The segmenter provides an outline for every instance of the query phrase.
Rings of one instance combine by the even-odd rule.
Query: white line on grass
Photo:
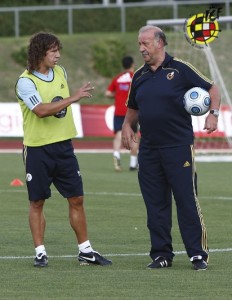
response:
[[[120,257],[139,256],[149,256],[149,253],[112,253],[108,254],[104,254],[104,256],[116,257]],[[34,256],[0,256],[0,260],[5,260],[30,259],[34,258]],[[78,256],[76,255],[52,255],[50,256],[49,254],[49,258],[74,258]],[[220,252],[218,253],[225,252],[231,252],[232,250],[232,248],[227,248],[223,249],[212,249],[208,252],[213,253]],[[174,252],[175,255],[179,255],[186,254],[186,251],[178,251]]]
[[[124,196],[128,197],[132,196],[141,197],[141,194],[139,193],[134,193],[116,192],[106,192],[102,191],[104,192],[85,192],[85,195],[91,195],[110,196]],[[27,193],[27,191],[26,189],[22,190],[16,189],[0,189],[0,193]],[[222,200],[232,200],[232,197],[226,197],[204,196],[200,196],[200,198],[204,199],[208,199],[217,200],[217,199]],[[53,189],[52,193],[56,194],[60,193],[58,191],[54,190]]]
[[[85,195],[91,195],[107,196],[112,196],[121,197],[121,196],[128,197],[132,197],[130,196],[137,197],[142,197],[140,193],[129,193],[111,192],[85,192]],[[216,200],[222,200],[231,201],[232,199],[232,197],[225,197],[217,196],[219,197],[213,196],[199,196],[199,199]],[[7,193],[27,193],[27,191],[26,189],[22,190],[16,189],[0,189],[0,194]],[[54,190],[53,189],[52,194],[58,194],[58,191]]]
[[[207,154],[202,155],[198,155],[199,150],[196,150],[196,155],[195,160],[198,162],[232,162],[232,155],[228,155],[232,153],[230,152],[232,151],[228,150],[228,153],[221,153],[217,155],[210,154],[206,155]],[[112,149],[111,148],[107,149],[77,149],[79,148],[73,150],[75,151],[73,152],[78,153],[99,154],[112,153]],[[22,149],[0,149],[0,153],[3,154],[20,154],[22,153]],[[129,151],[125,149],[121,149],[121,152],[124,153],[129,153]]]

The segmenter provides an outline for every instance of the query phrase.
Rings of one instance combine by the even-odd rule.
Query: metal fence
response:
[[[67,34],[71,35],[74,33],[73,26],[73,13],[75,10],[92,9],[103,9],[112,8],[120,10],[120,22],[121,32],[126,32],[126,9],[133,7],[154,7],[158,6],[165,7],[172,7],[172,15],[174,19],[179,18],[179,10],[181,6],[208,4],[209,6],[216,5],[222,5],[225,7],[224,12],[225,16],[230,16],[230,5],[232,2],[232,0],[220,0],[190,1],[174,1],[171,0],[167,1],[150,1],[131,3],[109,4],[107,2],[103,2],[103,4],[67,5],[38,6],[16,7],[0,7],[0,16],[4,13],[9,13],[9,12],[14,14],[14,33],[15,37],[20,37],[20,24],[21,20],[20,15],[23,12],[46,11],[66,11],[67,15]]]

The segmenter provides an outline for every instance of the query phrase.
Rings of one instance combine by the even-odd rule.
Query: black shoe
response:
[[[208,265],[206,261],[203,260],[202,256],[198,255],[200,256],[195,256],[190,259],[190,260],[192,263],[194,270],[207,270]]]
[[[150,269],[161,268],[170,267],[172,266],[172,262],[171,260],[161,256],[158,257],[151,262],[147,267]]]
[[[112,261],[107,259],[102,256],[97,252],[93,251],[95,252],[86,253],[80,252],[78,256],[78,259],[81,265],[90,265],[90,264],[103,266],[107,265],[111,265],[112,263]]]
[[[136,167],[130,167],[129,170],[132,171],[137,171],[139,169]]]
[[[48,266],[48,260],[47,256],[41,253],[35,257],[34,262],[34,266],[37,267],[44,267]]]

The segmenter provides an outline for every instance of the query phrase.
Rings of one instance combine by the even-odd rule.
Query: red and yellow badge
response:
[[[217,19],[218,19],[218,12],[216,17],[215,17],[212,12],[207,11],[206,13],[200,13],[193,15],[185,21],[184,30],[185,28],[185,36],[187,40],[191,45],[196,47],[199,48],[203,48],[207,47],[209,43],[213,42],[218,36],[218,34],[220,31]]]

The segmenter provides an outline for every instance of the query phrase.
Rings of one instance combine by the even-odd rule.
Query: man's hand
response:
[[[138,121],[138,112],[139,111],[128,108],[127,111],[122,128],[122,135],[121,133],[122,139],[122,144],[126,149],[130,150],[133,148],[133,144],[140,142],[137,140],[137,136],[134,132],[132,128],[132,124],[136,124]]]
[[[79,89],[76,93],[74,93],[71,97],[73,100],[73,102],[77,102],[78,101],[82,98],[87,97],[89,98],[93,96],[92,95],[91,91],[95,90],[94,89],[93,85],[92,87],[89,81],[88,83],[84,85],[80,88]]]
[[[209,134],[216,130],[217,128],[218,121],[218,117],[213,115],[214,114],[209,113],[205,121],[204,131],[205,130],[207,130],[208,135]]]
[[[129,150],[131,150],[133,147],[134,143],[138,143],[137,136],[129,125],[124,125],[122,129],[122,143],[125,148]]]

